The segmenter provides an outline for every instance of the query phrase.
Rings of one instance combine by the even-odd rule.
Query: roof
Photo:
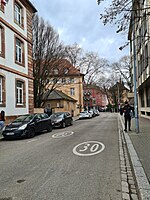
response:
[[[31,2],[30,0],[27,0],[22,3],[27,3],[33,10],[34,13],[37,12],[36,8],[35,7]]]
[[[65,100],[75,102],[76,102],[78,101],[74,99],[67,95],[61,91],[57,90],[53,90],[50,94],[48,90],[44,95],[44,99],[43,97],[44,101],[51,100]]]
[[[56,61],[55,60],[54,67],[53,66],[52,70],[56,68],[59,70],[59,74],[67,76],[76,75],[81,75],[85,76],[79,71],[81,70],[77,67],[75,67],[66,59],[60,59]],[[68,72],[66,73],[64,73],[64,69],[68,69]],[[57,75],[54,75],[52,72],[53,76],[55,76]]]

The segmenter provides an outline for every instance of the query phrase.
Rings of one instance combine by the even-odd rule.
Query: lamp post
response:
[[[137,74],[136,59],[136,54],[135,39],[135,34],[134,32],[135,28],[134,23],[135,25],[134,18],[134,17],[133,12],[131,17],[132,19],[132,26],[133,42],[133,76],[134,92],[134,104],[135,120],[135,125],[136,133],[139,133],[139,125],[138,110],[138,105],[137,90],[137,83],[136,85]]]

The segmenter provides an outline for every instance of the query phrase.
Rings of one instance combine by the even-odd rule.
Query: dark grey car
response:
[[[14,120],[14,121],[4,127],[2,133],[3,137],[7,139],[14,138],[28,137],[29,138],[34,137],[37,132],[41,132],[45,130],[46,130],[49,132],[53,131],[52,130],[52,124],[50,119],[48,115],[44,113],[36,114],[29,114],[20,116]]]
[[[53,114],[50,116],[50,117],[53,127],[60,127],[65,128],[66,126],[73,125],[73,119],[70,113],[68,112],[58,112]]]

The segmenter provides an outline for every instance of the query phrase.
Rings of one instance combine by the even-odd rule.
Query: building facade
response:
[[[5,110],[6,119],[9,120],[19,115],[33,112],[34,108],[34,104],[33,100],[34,96],[33,89],[33,75],[32,52],[32,19],[33,15],[36,11],[35,7],[31,3],[29,0],[9,0],[7,4],[6,4],[1,1],[0,6],[0,110]]]
[[[56,61],[56,67],[53,67],[52,72],[51,71],[52,76],[50,80],[49,88],[47,89],[51,90],[53,84],[55,84],[55,88],[60,91],[61,91],[72,98],[76,101],[75,105],[74,110],[67,110],[75,116],[79,114],[82,111],[83,107],[83,82],[84,76],[81,72],[80,74],[80,70],[74,67],[68,60],[64,59],[63,61],[62,59],[59,65]],[[57,82],[56,84],[54,83]]]
[[[150,10],[149,4],[150,6],[150,0],[145,0],[141,1],[133,1],[133,6],[132,4],[133,9],[131,17],[128,38],[130,41],[130,46],[131,64],[132,78],[133,88],[134,94],[135,92],[134,86],[136,82],[136,89],[138,100],[138,109],[139,115],[150,119],[150,18],[149,14]]]
[[[106,107],[107,103],[107,98],[106,96],[98,86],[94,85],[90,85],[84,84],[84,90],[83,94],[84,104],[84,108],[87,109],[98,108],[96,109],[102,110],[100,109]]]

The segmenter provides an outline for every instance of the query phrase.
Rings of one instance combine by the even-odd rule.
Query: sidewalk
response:
[[[150,200],[150,120],[148,119],[143,118],[139,118],[139,126],[140,132],[138,133],[135,132],[135,119],[132,119],[132,123],[131,127],[132,131],[127,133],[123,131],[130,157],[132,164],[133,169],[138,187],[140,196],[141,196],[141,199],[146,200]],[[119,115],[120,120],[122,125],[122,130],[124,130],[124,117]]]

